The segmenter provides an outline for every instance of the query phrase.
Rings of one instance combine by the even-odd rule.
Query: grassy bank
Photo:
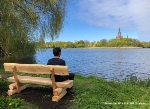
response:
[[[9,83],[5,80],[7,79],[4,79],[0,78],[0,109],[38,109],[38,107],[30,103],[29,103],[22,99],[18,98],[14,98],[7,96],[8,97],[3,96],[3,93],[7,92]]]
[[[67,108],[72,109],[149,109],[150,107],[150,80],[140,81],[135,78],[131,78],[130,80],[126,81],[120,83],[115,81],[108,81],[95,77],[85,77],[78,75],[76,75],[74,82],[74,86],[73,88],[75,89],[74,100],[70,101],[71,102],[71,106]],[[6,109],[10,107],[11,106],[13,102],[13,106],[17,105],[18,106],[26,106],[26,101],[19,99],[13,99],[10,97],[1,97],[0,102],[0,106],[2,106],[2,105],[6,107]],[[5,80],[1,79],[0,83],[0,87],[4,87],[0,89],[2,91],[7,91],[8,85],[8,84]],[[44,77],[49,77],[49,75],[44,75]],[[41,75],[37,75],[35,76],[39,76]],[[33,107],[31,106],[30,106],[31,108]],[[18,108],[21,109],[21,108],[22,107]],[[4,104],[6,103],[7,105]]]
[[[122,82],[122,83],[117,82],[113,81],[109,82],[105,81],[105,80],[94,77],[85,77],[87,78],[77,75],[79,76],[76,76],[74,87],[76,91],[75,95],[75,99],[72,102],[72,107],[69,108],[77,109],[81,108],[82,109],[123,109],[149,109],[150,107],[150,81],[139,81],[135,78],[131,78],[130,80]]]

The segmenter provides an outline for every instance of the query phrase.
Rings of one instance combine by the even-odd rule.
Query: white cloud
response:
[[[133,31],[137,31],[139,36],[139,39],[145,39],[143,38],[150,40],[150,0],[109,0],[79,0],[78,3],[78,9],[76,9],[80,20],[82,20],[90,24],[91,25],[98,27],[104,27],[111,28],[115,29],[119,27],[123,28],[127,30]]]

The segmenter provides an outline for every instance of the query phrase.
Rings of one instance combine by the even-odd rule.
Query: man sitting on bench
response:
[[[60,65],[65,66],[66,64],[64,60],[59,58],[61,54],[61,50],[60,47],[55,47],[53,50],[54,58],[49,59],[47,63],[47,65]],[[58,82],[62,82],[69,79],[70,80],[74,80],[74,74],[72,73],[68,73],[70,74],[66,76],[54,75],[55,77],[55,81]]]

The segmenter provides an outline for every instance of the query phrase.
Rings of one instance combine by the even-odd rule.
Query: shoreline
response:
[[[106,49],[104,48],[108,49],[106,48],[111,49],[109,48],[116,49],[135,49],[144,48],[142,47],[84,47],[87,48],[102,48]]]
[[[97,48],[102,49],[146,49],[142,47],[82,47],[80,48],[61,48],[64,49],[97,49],[95,48],[99,49]],[[51,47],[50,49],[52,49]],[[46,49],[47,49],[47,48],[46,47]],[[49,49],[49,48],[48,47],[48,49]]]

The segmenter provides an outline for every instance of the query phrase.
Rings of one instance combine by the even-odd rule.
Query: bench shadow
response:
[[[62,99],[57,102],[52,102],[52,100],[53,92],[52,87],[44,87],[40,86],[40,87],[37,85],[31,85],[19,93],[12,95],[13,98],[19,98],[23,99],[28,102],[36,105],[41,109],[66,109],[69,105],[70,107],[70,103],[69,101],[74,99],[73,94],[68,92]]]

